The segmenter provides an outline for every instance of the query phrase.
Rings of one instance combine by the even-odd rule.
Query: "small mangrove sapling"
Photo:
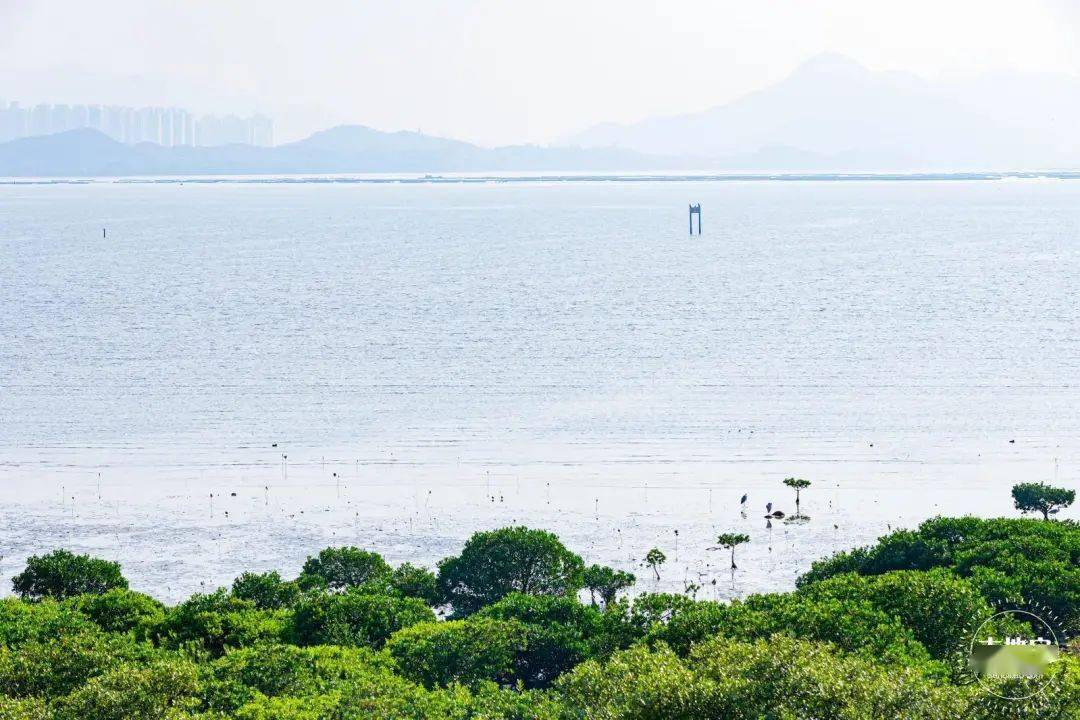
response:
[[[800,507],[800,493],[801,489],[805,489],[811,485],[810,481],[801,478],[789,477],[784,480],[783,484],[796,490],[796,516],[801,516]]]
[[[731,550],[731,568],[736,570],[735,556],[734,554],[736,546],[750,542],[750,537],[742,533],[722,533],[717,538],[717,542],[720,547]]]
[[[645,556],[646,565],[652,569],[655,575],[656,580],[659,581],[660,579],[659,567],[666,562],[666,556],[662,551],[657,548],[651,548]]]

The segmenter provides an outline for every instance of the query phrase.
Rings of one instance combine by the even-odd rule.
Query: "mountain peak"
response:
[[[71,147],[122,147],[121,143],[117,142],[100,131],[89,127],[85,127],[44,135],[31,136],[18,139],[11,142],[27,145],[50,145],[60,147],[64,146]]]
[[[93,129],[81,129],[52,135],[19,139],[0,144],[0,177],[44,176],[255,174],[382,173],[497,172],[509,170],[561,171],[566,168],[599,171],[617,171],[665,168],[667,160],[621,151],[566,148],[509,147],[489,149],[463,142],[409,131],[385,132],[362,125],[333,127],[300,141],[270,148],[239,144],[211,147],[165,147],[147,142],[131,146],[118,142]]]
[[[382,152],[386,151],[411,152],[438,150],[447,150],[470,151],[477,149],[475,146],[459,141],[407,131],[386,132],[362,125],[340,125],[316,133],[305,139],[290,144],[285,147],[342,152]]]
[[[830,158],[841,169],[910,170],[1026,169],[1071,166],[1080,161],[1080,144],[1072,131],[1080,115],[1076,80],[1063,76],[1044,79],[1031,91],[1032,80],[1006,82],[981,80],[977,83],[944,83],[897,71],[874,71],[845,55],[826,53],[808,58],[783,80],[707,110],[649,119],[629,125],[592,127],[571,140],[581,147],[615,147],[647,154],[703,157],[719,164],[781,146],[810,157]]]
[[[870,70],[860,63],[848,56],[832,52],[824,52],[807,59],[796,68],[792,74],[794,76],[812,75],[833,77],[840,76],[859,76],[872,74]]]

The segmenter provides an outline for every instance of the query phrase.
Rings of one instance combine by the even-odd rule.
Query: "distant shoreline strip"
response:
[[[929,173],[761,174],[624,175],[602,174],[579,175],[575,174],[495,176],[434,175],[373,177],[369,176],[264,176],[248,175],[226,176],[109,177],[31,178],[5,178],[2,184],[19,185],[91,184],[334,184],[470,184],[542,183],[571,182],[867,182],[876,181],[899,182],[952,181],[1051,180],[1080,180],[1080,170],[1054,172],[948,173]]]

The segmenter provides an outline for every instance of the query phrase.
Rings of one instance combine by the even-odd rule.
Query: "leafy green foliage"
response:
[[[605,606],[614,603],[619,592],[634,585],[636,578],[632,573],[594,564],[584,569],[582,577],[584,585],[589,591],[592,604],[596,605],[598,595]]]
[[[979,625],[995,612],[973,583],[939,567],[928,572],[895,571],[876,576],[842,575],[804,586],[797,594],[817,599],[832,598],[846,604],[854,602],[867,602],[896,619],[912,631],[916,639],[937,659],[951,658],[964,649]]]
[[[482,682],[472,686],[472,696],[469,703],[466,716],[478,720],[567,720],[561,703],[556,695],[539,691],[500,688],[496,684],[489,682]]]
[[[643,637],[651,644],[661,641],[682,656],[687,655],[693,645],[718,635],[727,621],[729,611],[725,605],[710,601],[694,601],[684,595],[666,594],[648,594],[639,596],[634,602],[628,618],[628,623],[638,638]]]
[[[344,684],[373,672],[384,672],[392,667],[390,661],[368,649],[327,646],[303,647],[281,644],[266,644],[232,651],[204,666],[202,677],[203,693],[210,708],[215,711],[234,712],[244,706],[264,698],[316,696],[332,692]]]
[[[165,618],[165,608],[163,604],[148,595],[128,590],[116,588],[99,595],[81,595],[67,601],[71,606],[94,621],[99,627],[108,632],[124,632],[133,631],[141,637]]]
[[[452,604],[456,615],[465,616],[514,592],[541,595],[571,595],[580,588],[583,563],[580,557],[569,550],[552,533],[521,527],[511,527],[488,532],[478,532],[468,540],[459,556],[445,559],[439,563],[439,581],[443,596]]]
[[[98,628],[91,620],[67,603],[63,604],[49,600],[33,603],[29,603],[10,598],[0,599],[0,644],[13,648],[30,641],[48,642],[67,635],[94,631]]]
[[[484,680],[503,682],[510,680],[517,657],[527,648],[527,632],[523,625],[517,622],[475,616],[465,620],[414,625],[394,634],[387,644],[387,649],[403,675],[430,688],[457,682],[466,684]]]
[[[1080,549],[1075,523],[1031,520],[938,519],[912,532],[892,533],[875,546],[841,554],[816,565],[794,592],[756,595],[728,603],[696,601],[685,595],[659,593],[617,598],[629,575],[598,566],[587,568],[549,534],[518,528],[474,535],[474,547],[438,579],[461,581],[443,585],[428,571],[406,564],[393,571],[364,553],[330,551],[300,585],[272,573],[242,575],[233,586],[167,608],[145,595],[118,588],[56,600],[0,599],[0,720],[362,720],[695,720],[699,718],[799,720],[803,718],[937,720],[959,717],[987,720],[1019,716],[1014,707],[995,702],[953,673],[974,625],[990,615],[989,599],[1035,596],[1075,610]],[[1049,668],[1055,684],[1021,716],[1038,720],[1080,720],[1080,659],[1067,654]],[[436,623],[431,607],[447,588],[465,588],[464,619]],[[577,599],[582,578],[604,607]],[[742,539],[735,535],[718,541],[731,548]]]
[[[340,696],[336,694],[296,697],[291,696],[277,697],[269,697],[258,695],[231,715],[239,720],[323,720],[339,715],[338,707],[341,702]]]
[[[790,477],[783,480],[783,484],[794,489],[799,490],[809,487],[811,483],[807,480],[799,478]]]
[[[862,654],[887,664],[925,665],[930,659],[929,654],[915,639],[911,631],[898,620],[864,600],[841,601],[831,597],[807,597],[794,594],[755,595],[726,605],[711,602],[677,601],[678,596],[654,595],[648,599],[650,607],[646,610],[635,609],[635,621],[650,642],[662,641],[681,654],[689,653],[693,646],[718,635],[744,640],[764,639],[780,633],[800,638],[830,642],[848,652]],[[664,600],[670,601],[668,612],[660,614],[656,612]]]
[[[425,568],[415,566],[409,563],[405,563],[394,569],[389,580],[389,585],[391,589],[407,597],[412,597],[422,600],[430,605],[435,605],[440,602],[441,596],[435,574]]]
[[[229,648],[242,647],[264,642],[278,641],[286,631],[287,616],[279,611],[259,611],[252,602],[232,597],[223,588],[209,594],[197,594],[167,612],[165,617],[154,630],[156,640],[168,647],[207,651],[212,655],[219,655]]]
[[[504,689],[491,682],[479,682],[470,687],[458,685],[430,690],[408,680],[389,670],[373,669],[350,679],[332,691],[321,695],[268,697],[260,695],[229,716],[241,720],[400,720],[564,720],[557,700],[545,694]]]
[[[274,610],[293,607],[301,599],[303,592],[298,582],[283,580],[277,570],[265,573],[256,573],[246,572],[234,580],[232,587],[232,593],[234,597],[252,602],[256,608],[264,610]]]
[[[717,544],[728,549],[733,548],[741,544],[747,543],[751,540],[748,535],[741,533],[722,533],[717,538]]]
[[[893,570],[928,570],[939,567],[950,568],[959,576],[968,578],[990,603],[1012,604],[1034,602],[1048,609],[1073,628],[1080,619],[1080,526],[1072,522],[1047,522],[1025,519],[938,518],[923,522],[916,531],[896,531],[880,538],[876,545],[838,554],[813,564],[809,572],[800,577],[797,584],[801,586],[843,573],[853,572],[864,575],[877,575]]]
[[[354,547],[324,548],[317,556],[308,558],[304,564],[299,581],[304,587],[324,587],[335,591],[366,584],[386,582],[391,574],[391,568],[379,554]]]
[[[103,633],[95,628],[86,631],[27,641],[14,648],[0,646],[0,693],[12,697],[55,696],[66,694],[92,678],[115,667],[125,661],[143,661],[158,654],[152,646],[138,642],[127,636]]]
[[[1044,483],[1024,483],[1013,486],[1011,493],[1014,501],[1014,507],[1023,512],[1041,512],[1044,519],[1049,519],[1049,515],[1067,507],[1075,501],[1075,491],[1067,489],[1050,486]]]
[[[649,568],[653,570],[656,580],[660,579],[659,567],[666,562],[666,556],[662,551],[657,548],[652,548],[647,553],[645,557],[645,563]]]
[[[742,639],[763,639],[781,633],[804,639],[829,642],[850,653],[861,654],[887,664],[897,664],[914,667],[929,661],[928,652],[915,639],[912,631],[896,619],[867,601],[859,600],[841,601],[831,597],[810,598],[794,594],[751,595],[743,602],[735,602],[728,606],[727,625],[723,630],[723,634]]]
[[[801,490],[806,488],[811,485],[810,481],[800,478],[791,477],[784,479],[783,484],[795,490],[796,492],[796,517],[800,517],[800,510]]]
[[[656,624],[667,622],[682,612],[699,604],[683,594],[657,593],[643,593],[625,606],[629,611],[628,623],[635,628],[639,635],[643,635]]]
[[[671,718],[722,718],[734,720],[758,720],[762,718],[866,718],[939,719],[964,716],[965,691],[937,685],[914,670],[898,667],[881,668],[864,658],[837,653],[831,646],[782,636],[749,642],[717,637],[695,648],[685,661],[665,647],[638,646],[615,654],[607,663],[586,662],[558,681],[570,716],[614,720],[663,720]]]
[[[62,599],[83,594],[99,594],[114,588],[127,589],[127,580],[122,576],[119,564],[85,555],[76,555],[66,550],[60,549],[43,556],[30,556],[23,572],[13,578],[13,589],[21,598],[34,600],[44,598]]]
[[[172,720],[187,716],[184,711],[197,706],[197,672],[194,664],[185,659],[166,659],[142,666],[128,665],[120,666],[90,680],[83,686],[57,701],[55,708],[55,720],[159,720]]]
[[[316,595],[306,599],[297,606],[293,616],[293,637],[296,643],[302,645],[330,644],[379,648],[394,633],[411,625],[435,620],[434,613],[423,601],[413,598],[367,592],[361,588],[353,588],[341,593]]]
[[[45,701],[40,698],[14,698],[0,695],[0,720],[51,720],[51,714]]]
[[[734,551],[738,545],[750,542],[750,537],[742,533],[723,533],[717,536],[717,543],[720,547],[731,550],[731,568],[736,568]]]
[[[526,595],[515,593],[481,610],[473,617],[487,617],[519,623],[525,629],[526,646],[517,656],[514,667],[514,679],[523,682],[526,687],[545,687],[561,674],[584,660],[605,655],[618,646],[620,634],[613,632],[613,616],[604,614],[591,606],[581,604],[576,598]]]

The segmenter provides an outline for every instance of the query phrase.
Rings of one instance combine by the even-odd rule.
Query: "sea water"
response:
[[[702,585],[697,597],[721,598],[789,587],[813,560],[938,514],[1012,515],[1009,486],[1041,479],[1076,488],[1080,462],[1080,181],[685,181],[424,183],[96,183],[0,185],[0,593],[30,555],[62,547],[120,560],[133,586],[170,601],[226,583],[245,569],[297,572],[305,557],[330,544],[353,544],[379,551],[390,560],[428,563],[455,553],[472,532],[516,523],[551,529],[586,559],[635,571],[642,591]],[[791,475],[812,481],[801,500],[808,523],[766,522],[765,504],[793,513],[794,494],[780,482]],[[709,549],[721,531],[747,532],[732,574],[727,553]],[[658,582],[640,560],[655,545],[669,556]],[[688,203],[702,203],[703,234],[688,236]]]

